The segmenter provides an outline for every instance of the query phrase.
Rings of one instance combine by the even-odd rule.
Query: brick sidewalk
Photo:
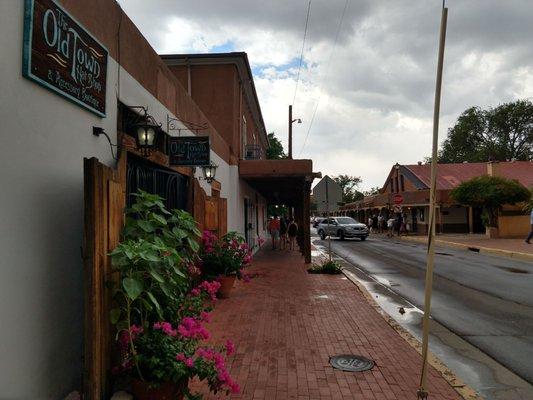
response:
[[[227,338],[235,341],[237,352],[228,361],[231,373],[241,386],[241,394],[230,396],[235,399],[370,399],[381,400],[386,399],[411,400],[416,398],[422,357],[402,339],[372,307],[357,288],[343,276],[307,275],[305,264],[296,252],[274,252],[266,250],[260,252],[248,272],[259,274],[249,283],[237,282],[230,299],[221,300],[213,313],[213,320],[208,327],[212,333],[214,343],[223,343]],[[346,353],[363,355],[374,360],[376,365],[371,371],[353,373],[334,370],[329,364],[329,356]],[[460,399],[460,397],[435,369],[430,368],[430,400],[447,399]],[[195,384],[192,390],[201,390],[203,384]],[[224,397],[219,394],[205,398],[213,399]]]

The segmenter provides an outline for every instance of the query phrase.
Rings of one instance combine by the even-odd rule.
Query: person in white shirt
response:
[[[392,237],[393,235],[394,224],[395,220],[392,215],[391,215],[387,221],[387,227],[388,231],[387,235],[388,237]]]
[[[533,237],[533,207],[531,211],[530,218],[531,230],[528,236],[525,241],[526,243],[531,244],[531,240]]]

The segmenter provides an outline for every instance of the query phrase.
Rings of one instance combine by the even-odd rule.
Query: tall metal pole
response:
[[[329,261],[331,262],[332,258],[331,249],[331,240],[330,223],[330,219],[329,198],[329,192],[328,181],[328,177],[326,177],[326,205],[327,219],[328,247]]]
[[[288,158],[291,159],[292,159],[292,121],[293,123],[292,114],[292,105],[289,105],[288,127]]]
[[[434,105],[431,175],[429,218],[428,247],[427,254],[427,263],[425,287],[425,301],[423,321],[423,333],[422,354],[423,362],[419,389],[416,396],[420,399],[427,399],[428,395],[427,386],[427,368],[429,332],[429,321],[431,305],[431,297],[433,281],[434,258],[435,250],[436,185],[437,169],[437,161],[438,133],[440,109],[443,64],[448,10],[443,2],[440,31],[436,85]]]

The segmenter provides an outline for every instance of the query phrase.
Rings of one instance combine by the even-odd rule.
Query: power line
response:
[[[304,33],[301,51],[298,70],[297,77],[297,79],[292,103],[294,106],[297,93],[300,74],[303,58],[304,49],[305,45],[306,38],[308,26],[308,23],[310,14],[311,0],[309,0],[308,4],[306,20],[305,24]]]
[[[338,39],[341,29],[343,21],[347,8],[348,4],[348,0],[345,0],[344,7],[338,25],[334,42],[327,65],[325,74],[323,79],[323,83],[327,81],[327,76],[328,78],[330,66],[334,52],[335,51]],[[320,92],[317,102],[314,109],[310,124],[308,128],[304,142],[298,156],[300,156],[303,151],[305,147],[311,130],[320,101],[322,96],[322,92]]]

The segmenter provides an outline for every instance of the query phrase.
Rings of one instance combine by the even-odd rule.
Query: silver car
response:
[[[321,221],[317,227],[317,232],[323,241],[328,236],[334,236],[339,237],[342,241],[346,238],[360,238],[363,242],[368,237],[369,231],[366,225],[358,222],[352,218],[348,217],[330,217],[328,225],[328,218]]]

